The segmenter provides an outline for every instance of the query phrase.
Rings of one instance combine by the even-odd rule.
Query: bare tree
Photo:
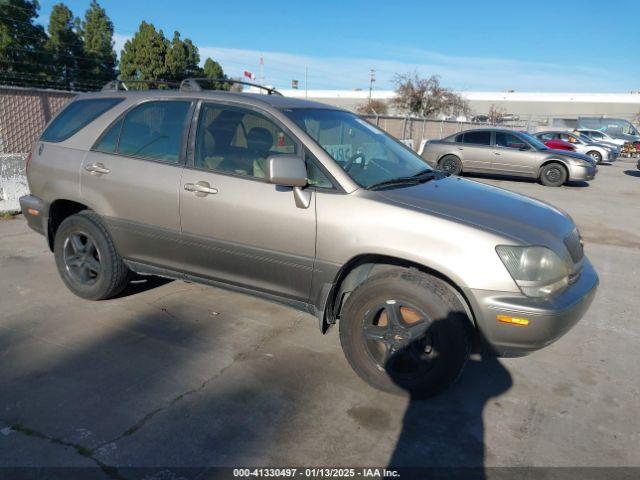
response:
[[[388,112],[388,106],[385,102],[375,99],[370,100],[372,101],[357,106],[356,109],[357,113],[364,115],[386,115]]]
[[[489,109],[488,116],[488,122],[494,125],[501,122],[503,117],[506,113],[506,110],[500,107],[498,107],[494,104],[492,104]]]
[[[450,115],[468,115],[470,111],[467,101],[452,90],[441,86],[439,77],[435,75],[425,78],[420,78],[416,72],[412,74],[396,74],[394,81],[396,88],[396,95],[392,101],[393,105],[399,110],[405,113],[427,117],[432,117],[439,114]]]

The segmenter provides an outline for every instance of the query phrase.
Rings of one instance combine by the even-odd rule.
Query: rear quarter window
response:
[[[122,101],[122,98],[102,98],[98,99],[79,100],[71,102],[53,121],[41,135],[40,140],[50,142],[60,142],[69,138],[98,117]]]

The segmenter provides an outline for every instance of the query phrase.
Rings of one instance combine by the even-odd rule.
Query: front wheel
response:
[[[600,152],[593,150],[595,151],[591,151],[587,152],[587,155],[594,159],[598,164],[602,163],[602,156]]]
[[[568,175],[566,169],[563,165],[559,163],[554,162],[546,165],[541,169],[540,176],[540,180],[543,185],[553,187],[558,187],[564,184],[567,180]]]
[[[108,299],[117,295],[126,287],[130,272],[116,251],[110,236],[97,215],[90,211],[84,211],[67,218],[61,223],[56,233],[54,241],[54,253],[57,267],[60,275],[65,284],[74,294],[85,299],[96,300]]]
[[[347,299],[340,319],[339,330],[342,348],[347,359],[354,370],[360,377],[375,388],[396,393],[409,392],[413,398],[429,397],[443,391],[459,377],[469,356],[471,341],[470,323],[458,299],[441,280],[412,269],[397,268],[374,275],[356,288]]]

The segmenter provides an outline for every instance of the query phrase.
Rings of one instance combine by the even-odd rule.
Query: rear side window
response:
[[[464,133],[463,143],[469,144],[484,145],[491,145],[491,131],[478,131],[476,132],[468,132]]]
[[[112,153],[127,156],[146,158],[171,163],[178,163],[187,114],[191,105],[191,101],[150,101],[142,104],[134,108],[107,130],[94,149],[106,153]]]
[[[71,103],[58,115],[44,132],[40,139],[49,142],[60,142],[69,138],[94,120],[99,116],[119,103],[124,99],[121,98],[102,98],[98,99],[77,100]]]

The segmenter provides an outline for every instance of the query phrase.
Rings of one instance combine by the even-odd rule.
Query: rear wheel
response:
[[[594,159],[599,165],[602,161],[602,156],[600,152],[593,150],[595,151],[591,151],[587,152],[587,155]]]
[[[121,258],[116,251],[110,236],[98,217],[94,212],[84,211],[67,218],[61,223],[56,233],[54,241],[54,253],[57,267],[60,275],[65,284],[74,294],[85,299],[96,300],[108,299],[120,293],[127,284],[129,271]]]
[[[357,287],[347,300],[339,324],[341,344],[346,357],[354,370],[365,381],[376,388],[396,393],[409,392],[414,398],[432,396],[445,389],[459,377],[468,358],[471,342],[471,327],[463,308],[457,298],[442,281],[418,271],[396,268],[373,276]]]
[[[452,175],[460,175],[462,172],[462,164],[459,158],[454,155],[446,155],[438,162],[439,169]]]
[[[565,167],[561,163],[553,162],[546,165],[541,169],[540,176],[540,180],[543,185],[553,187],[558,187],[562,185],[566,182],[568,175]]]

